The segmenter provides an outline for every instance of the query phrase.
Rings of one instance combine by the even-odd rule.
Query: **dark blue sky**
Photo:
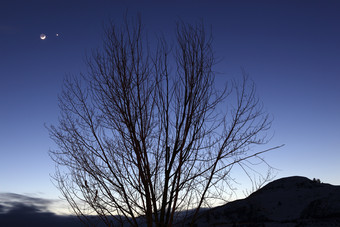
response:
[[[215,69],[218,73],[217,82],[241,75],[240,67],[244,67],[257,85],[258,93],[264,103],[266,110],[274,116],[273,128],[274,137],[268,146],[286,144],[285,147],[265,155],[269,163],[280,170],[277,177],[296,175],[320,178],[322,181],[340,185],[340,167],[338,163],[340,159],[340,119],[340,1],[292,1],[213,1],[170,1],[58,0],[31,1],[21,0],[2,0],[0,6],[0,192],[10,192],[54,199],[58,197],[58,193],[51,182],[49,174],[54,173],[54,164],[48,156],[48,150],[56,147],[49,138],[43,123],[56,123],[58,116],[57,96],[61,89],[62,81],[65,75],[85,72],[84,55],[100,45],[104,23],[111,18],[119,24],[126,9],[133,16],[140,12],[147,31],[151,40],[161,32],[170,37],[175,29],[176,20],[181,19],[186,22],[194,22],[201,19],[213,30],[215,53],[220,60]],[[44,41],[38,37],[41,33],[48,35]]]

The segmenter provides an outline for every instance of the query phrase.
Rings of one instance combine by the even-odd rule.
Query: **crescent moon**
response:
[[[40,33],[40,38],[41,40],[45,40],[46,39],[46,35],[42,33],[41,35]]]

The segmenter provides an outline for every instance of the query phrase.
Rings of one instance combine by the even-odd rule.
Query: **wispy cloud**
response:
[[[81,226],[81,224],[76,217],[72,216],[65,216],[57,215],[49,210],[49,207],[53,205],[56,201],[47,199],[27,196],[19,194],[11,193],[0,193],[0,226],[9,226],[13,227],[26,226],[32,226],[36,227],[45,226],[55,227],[60,226],[66,227],[70,226],[74,227]]]
[[[2,212],[7,212],[21,208],[23,208],[23,206],[30,207],[34,210],[38,212],[47,212],[48,210],[49,205],[53,205],[53,200],[51,200],[40,198],[31,197],[19,194],[11,193],[0,193],[0,206],[2,206]]]

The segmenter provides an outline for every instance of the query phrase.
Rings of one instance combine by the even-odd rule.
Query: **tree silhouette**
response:
[[[229,190],[229,175],[234,165],[242,165],[245,161],[271,149],[254,152],[251,147],[266,143],[266,132],[272,124],[255,94],[255,86],[244,72],[241,82],[231,81],[221,90],[216,89],[212,67],[215,62],[212,47],[212,36],[206,32],[202,23],[194,24],[177,23],[176,42],[170,47],[165,38],[159,38],[157,45],[151,47],[146,39],[140,18],[131,24],[127,19],[120,28],[111,23],[106,30],[103,48],[95,51],[88,61],[88,73],[65,79],[64,88],[59,98],[61,114],[58,125],[48,127],[50,135],[60,149],[50,151],[50,155],[57,164],[56,179],[57,185],[75,213],[87,224],[89,214],[96,214],[109,226],[113,225],[113,221],[122,225],[127,222],[132,226],[138,226],[142,220],[149,226],[172,226],[179,216],[189,218],[193,224],[199,213],[200,208],[212,205],[218,200],[224,200]]]

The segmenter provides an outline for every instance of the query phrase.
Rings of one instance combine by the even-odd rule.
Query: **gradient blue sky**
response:
[[[54,164],[48,155],[48,150],[56,147],[49,137],[43,123],[52,124],[57,122],[59,112],[57,102],[57,95],[61,90],[63,77],[67,74],[76,74],[85,70],[84,57],[86,53],[101,45],[102,24],[110,18],[120,23],[126,8],[132,16],[140,12],[150,38],[162,31],[166,35],[171,35],[175,28],[175,21],[180,18],[188,23],[203,19],[206,24],[212,26],[216,55],[221,61],[215,68],[219,73],[218,80],[224,81],[226,77],[238,77],[241,73],[240,67],[244,67],[256,84],[258,92],[268,112],[275,117],[272,128],[275,133],[274,137],[268,146],[286,144],[283,148],[266,154],[265,158],[271,165],[279,170],[276,178],[294,175],[320,178],[324,182],[340,185],[340,12],[340,1],[321,0],[239,1],[196,0],[192,1],[129,1],[103,0],[43,0],[1,0],[0,6],[0,192],[16,193],[52,199],[56,199],[60,194],[52,184],[50,176],[54,171]],[[48,35],[46,40],[39,40],[40,33]]]

